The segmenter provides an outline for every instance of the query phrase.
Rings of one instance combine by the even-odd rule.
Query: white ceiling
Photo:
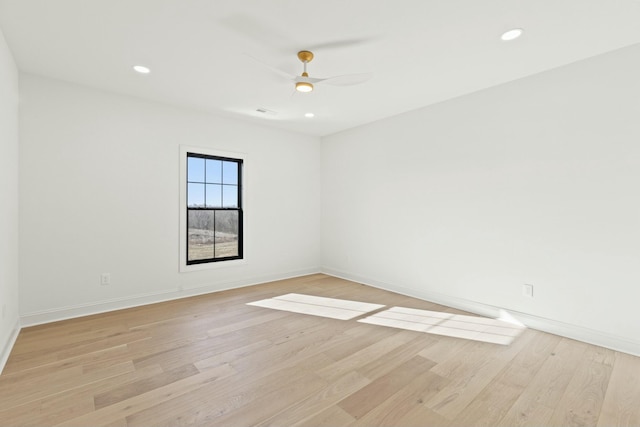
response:
[[[199,109],[312,135],[326,135],[502,83],[640,42],[640,0],[193,0],[0,0],[0,24],[20,70],[27,72],[171,104]],[[359,86],[318,85],[312,94],[293,94],[293,85],[250,57],[295,75],[303,70],[295,54],[302,49],[312,50],[316,57],[309,65],[310,77],[324,77],[351,73],[372,72],[375,77]],[[501,32],[519,26],[526,31],[521,38],[508,43],[500,40]],[[149,75],[136,74],[131,67],[140,63],[153,69]],[[259,107],[277,112],[269,116],[256,112]],[[304,118],[305,112],[314,112],[316,118]]]

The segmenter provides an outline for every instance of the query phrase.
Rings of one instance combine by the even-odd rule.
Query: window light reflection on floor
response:
[[[291,293],[276,297],[249,303],[247,305],[256,306],[304,314],[343,320],[349,320],[384,307],[384,305],[367,303],[363,302],[306,295],[302,294]]]
[[[518,335],[524,331],[525,327],[505,312],[501,314],[501,319],[494,319],[472,316],[400,307],[394,307],[374,314],[358,321],[364,323],[397,328],[439,335],[505,345],[509,345]]]
[[[504,310],[500,310],[500,317],[497,319],[402,307],[393,307],[386,310],[378,311],[386,306],[377,304],[292,293],[258,301],[247,303],[248,305],[303,314],[343,320],[350,320],[374,312],[373,314],[357,321],[363,323],[415,331],[432,334],[504,345],[508,345],[527,328]]]

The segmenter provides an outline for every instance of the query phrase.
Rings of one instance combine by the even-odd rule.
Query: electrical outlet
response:
[[[110,285],[111,281],[110,273],[102,273],[100,279],[100,283],[102,286],[109,285]]]
[[[522,295],[529,298],[533,298],[533,285],[531,284],[524,284],[522,287]]]

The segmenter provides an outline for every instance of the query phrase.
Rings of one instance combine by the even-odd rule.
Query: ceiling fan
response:
[[[297,53],[297,57],[303,64],[303,73],[299,76],[291,76],[287,73],[283,71],[264,64],[270,69],[280,75],[295,83],[295,87],[296,91],[306,93],[314,91],[314,84],[327,84],[341,86],[355,85],[365,82],[372,78],[372,73],[363,73],[342,75],[324,78],[310,77],[307,71],[307,64],[313,60],[314,54],[309,51],[304,50]]]

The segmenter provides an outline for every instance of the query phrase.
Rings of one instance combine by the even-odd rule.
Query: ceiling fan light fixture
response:
[[[313,91],[313,86],[311,83],[305,82],[297,82],[295,86],[295,89],[299,92],[307,93]]]

